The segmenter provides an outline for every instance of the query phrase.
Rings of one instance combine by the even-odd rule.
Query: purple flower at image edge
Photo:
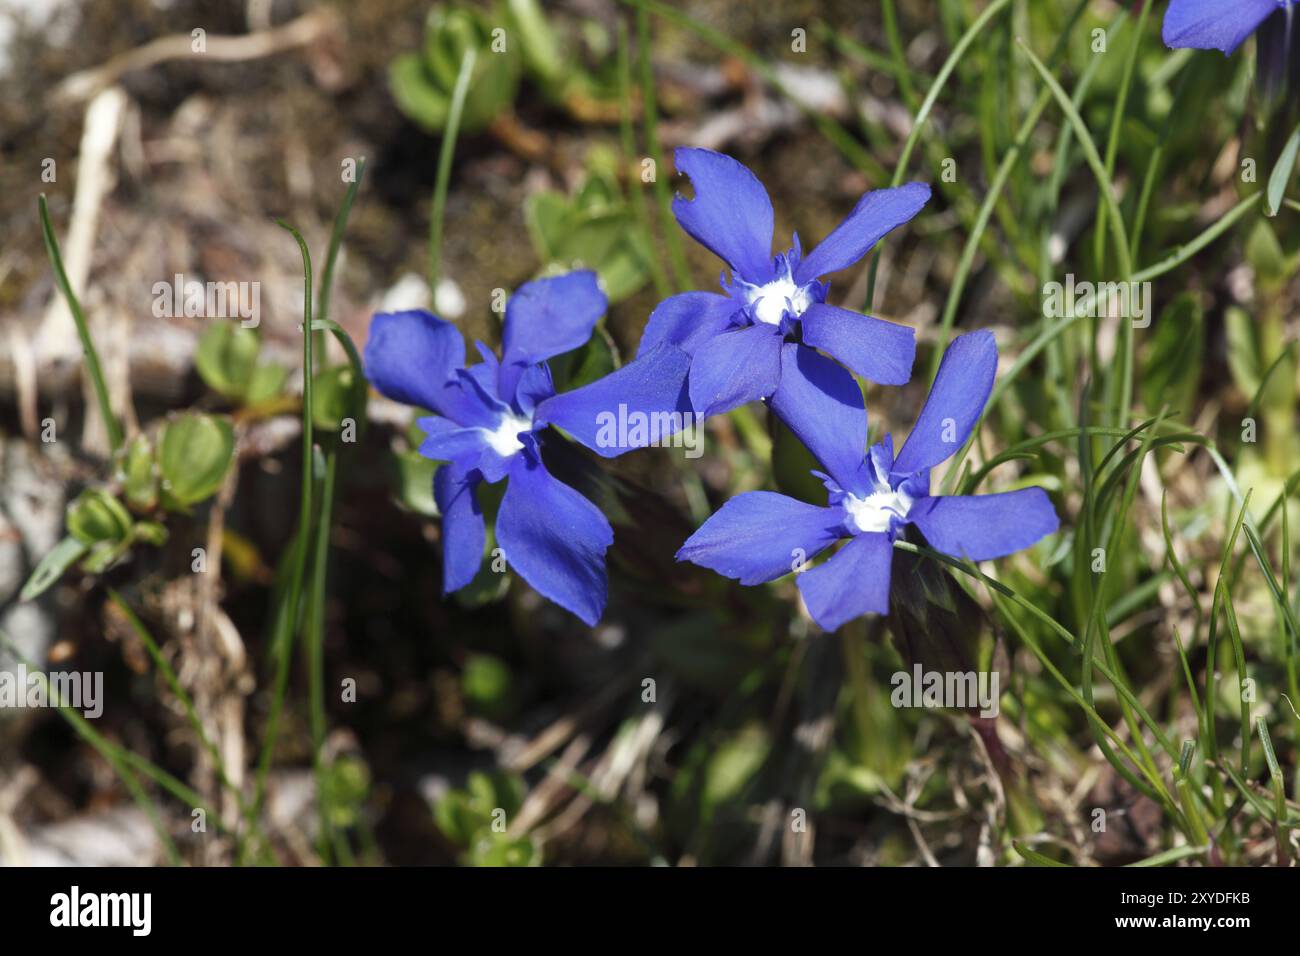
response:
[[[396,401],[435,412],[417,422],[427,435],[419,450],[424,457],[443,462],[434,475],[434,494],[443,519],[444,594],[469,585],[481,566],[487,534],[477,492],[481,483],[507,482],[496,521],[495,536],[510,566],[543,596],[594,626],[606,603],[607,581],[604,557],[614,532],[600,510],[583,496],[547,473],[540,454],[548,404],[556,394],[547,360],[585,344],[608,303],[592,272],[576,272],[526,283],[507,302],[501,359],[480,342],[476,344],[483,361],[466,368],[464,340],[459,329],[423,310],[383,313],[374,316],[365,350],[366,375],[380,393]]]
[[[1252,34],[1256,34],[1257,46],[1256,83],[1267,99],[1274,99],[1289,88],[1294,91],[1300,84],[1300,12],[1296,8],[1296,0],[1171,0],[1162,24],[1162,39],[1169,48],[1216,49],[1230,56]]]
[[[841,540],[847,543],[826,561],[799,574],[798,587],[812,618],[827,632],[866,613],[888,613],[893,543],[906,525],[914,525],[934,549],[954,557],[985,561],[1024,549],[1057,530],[1059,522],[1048,496],[1040,487],[979,496],[931,496],[930,469],[949,458],[969,437],[987,402],[996,372],[997,350],[992,333],[980,330],[955,339],[946,351],[930,393],[914,427],[896,457],[890,436],[862,455],[867,439],[867,416],[856,383],[841,369],[818,356],[811,359],[786,345],[789,363],[806,366],[795,387],[782,401],[798,405],[801,413],[782,415],[827,472],[818,474],[829,492],[825,508],[766,491],[747,492],[731,499],[687,540],[676,556],[750,586],[785,576]]]
[[[602,456],[614,457],[630,449],[598,441],[601,418],[620,408],[647,415],[670,413],[708,417],[756,400],[779,396],[784,387],[804,388],[806,381],[787,386],[786,371],[800,366],[786,358],[788,346],[813,356],[820,349],[868,380],[893,386],[909,382],[915,354],[914,329],[827,304],[823,277],[857,263],[888,232],[912,219],[930,198],[930,188],[920,182],[864,194],[846,219],[806,256],[795,234],[792,248],[773,257],[774,212],[766,190],[749,169],[730,157],[706,149],[682,148],[675,152],[676,167],[690,178],[696,198],[675,197],[673,211],[683,229],[725,262],[731,273],[720,278],[724,293],[688,292],[665,299],[651,314],[634,361],[601,380],[557,398],[551,411],[552,421]]]
[[[1169,48],[1216,49],[1231,55],[1271,14],[1280,13],[1284,18],[1293,0],[1170,0],[1162,26],[1162,39]]]

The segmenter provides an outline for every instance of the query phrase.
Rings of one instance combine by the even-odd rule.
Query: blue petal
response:
[[[589,340],[597,320],[606,312],[607,298],[598,285],[596,274],[591,271],[580,271],[524,283],[508,300],[503,330],[503,355],[498,388],[499,394],[508,401],[514,400],[516,383],[523,369],[579,347]]]
[[[960,336],[948,346],[926,402],[895,463],[894,472],[907,474],[931,467],[947,459],[965,442],[983,411],[995,378],[997,362],[997,347],[992,331],[982,330]]]
[[[382,395],[401,403],[428,408],[448,417],[457,418],[462,396],[459,387],[454,384],[454,372],[465,365],[464,340],[455,326],[421,309],[401,312],[376,314],[371,322],[364,354],[364,365],[369,380]]]
[[[493,428],[510,409],[509,405],[497,396],[496,387],[498,370],[495,362],[482,362],[467,369],[457,370],[456,380],[463,395],[457,421],[463,425]]]
[[[1229,55],[1280,5],[1275,0],[1171,0],[1163,21],[1162,38],[1169,48],[1218,49]]]
[[[842,510],[814,506],[773,492],[756,491],[742,494],[730,500],[701,526],[683,545],[675,557],[680,561],[689,561],[746,585],[756,585],[785,575],[829,546],[844,533]]]
[[[766,324],[757,324],[716,336],[701,346],[693,357],[688,381],[691,404],[697,414],[708,417],[771,395],[777,387],[780,377],[782,336],[778,327]]]
[[[915,357],[915,329],[825,304],[812,304],[802,315],[803,340],[807,345],[824,350],[864,378],[881,384],[900,385],[909,382]]]
[[[476,496],[477,481],[464,481],[450,465],[438,468],[434,478],[434,496],[442,516],[444,594],[457,590],[469,584],[478,571],[482,560],[486,538],[484,520]]]
[[[675,168],[690,177],[695,194],[694,200],[687,200],[679,195],[672,201],[674,214],[684,230],[730,265],[733,272],[753,283],[763,283],[772,274],[771,253],[774,219],[773,208],[764,187],[749,169],[731,157],[707,149],[679,148],[674,153]]]
[[[689,292],[670,297],[659,304],[651,314],[638,347],[638,357],[664,342],[677,346],[691,355],[699,345],[728,328],[732,317],[739,309],[738,303],[729,296],[703,292]]]
[[[495,393],[496,389],[495,382],[495,377],[500,363],[498,358],[490,346],[477,339],[474,344],[476,350],[479,354],[485,369],[485,374],[490,372],[491,390]]]
[[[471,456],[476,458],[486,445],[485,432],[479,427],[463,427],[448,419],[440,417],[423,417],[416,423],[427,434],[419,449],[419,454],[434,461],[462,461]]]
[[[520,375],[515,391],[515,404],[519,412],[525,415],[531,415],[539,404],[556,394],[554,383],[549,366],[545,362],[524,369]]]
[[[798,588],[813,620],[825,631],[833,631],[849,621],[869,613],[884,614],[888,612],[892,555],[893,550],[889,535],[882,533],[864,533],[856,536],[827,561],[801,574],[797,579]]]
[[[601,511],[578,492],[552,477],[541,463],[526,455],[517,455],[512,461],[509,479],[497,518],[496,535],[509,565],[538,592],[593,627],[604,611],[607,592],[605,552],[613,541],[613,531]]]
[[[535,422],[555,425],[569,433],[573,438],[603,457],[612,458],[639,446],[620,441],[617,425],[621,414],[644,416],[646,421],[684,423],[692,411],[685,383],[692,359],[674,345],[661,344],[620,369],[586,386],[554,396],[537,406]],[[660,437],[672,434],[672,428],[665,433],[661,428]]]
[[[810,348],[787,342],[782,347],[780,382],[769,403],[771,409],[796,435],[842,488],[853,491],[853,482],[864,457],[867,437],[867,416],[861,391],[853,376],[841,366]]]
[[[923,533],[932,548],[955,557],[982,560],[1000,557],[1026,548],[1058,529],[1059,520],[1046,493],[1037,487],[990,495],[922,498],[913,507],[907,518]]]
[[[920,183],[910,183],[902,186],[872,191],[863,195],[845,220],[798,264],[794,280],[801,284],[848,267],[859,261],[885,234],[911,220],[924,206],[931,196],[930,186]]]

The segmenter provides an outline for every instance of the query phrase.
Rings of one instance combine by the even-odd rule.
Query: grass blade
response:
[[[440,149],[431,211],[429,253],[429,283],[431,299],[436,309],[437,289],[441,277],[442,243],[445,209],[451,166],[466,98],[478,52],[471,47],[464,53],[453,91]],[[310,321],[311,314],[309,309],[307,314]]]
[[[124,436],[121,424],[113,413],[97,351],[94,345],[85,315],[67,277],[58,244],[50,220],[46,197],[42,192],[38,200],[39,213],[45,246],[54,271],[56,284],[66,301],[75,323],[101,415],[104,421],[112,453],[117,455],[124,443]]]

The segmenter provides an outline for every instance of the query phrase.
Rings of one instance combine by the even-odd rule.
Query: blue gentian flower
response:
[[[1163,41],[1171,48],[1216,49],[1230,55],[1252,34],[1256,35],[1256,85],[1266,109],[1272,110],[1286,94],[1289,101],[1300,88],[1300,15],[1296,12],[1297,0],[1171,0],[1162,27]]]
[[[476,343],[483,361],[466,368],[464,343],[459,329],[423,310],[376,314],[371,324],[364,362],[370,382],[386,397],[437,413],[417,421],[427,436],[419,450],[426,458],[445,462],[434,475],[434,494],[443,519],[444,593],[455,591],[469,584],[479,570],[487,534],[477,495],[480,483],[508,481],[496,521],[496,538],[510,566],[542,595],[594,626],[606,603],[607,581],[604,556],[614,537],[610,524],[595,505],[548,473],[539,454],[547,422],[546,409],[556,392],[546,360],[585,344],[608,303],[592,272],[576,272],[526,283],[507,302],[500,361],[483,343]]]
[[[1293,13],[1293,0],[1171,0],[1163,21],[1162,36],[1165,44],[1171,48],[1216,49],[1230,55],[1273,14],[1269,29],[1286,27]]]
[[[787,398],[802,411],[787,420],[827,473],[816,472],[828,490],[828,505],[823,508],[768,491],[747,492],[730,500],[684,543],[677,556],[749,586],[771,581],[798,568],[842,539],[848,542],[827,561],[798,575],[798,586],[811,617],[828,632],[865,613],[888,613],[892,544],[906,525],[914,525],[934,549],[955,557],[982,560],[1003,556],[1027,547],[1058,528],[1058,519],[1046,494],[1040,487],[980,496],[931,496],[930,469],[950,457],[968,438],[987,401],[996,371],[997,351],[992,333],[979,331],[956,338],[946,351],[931,392],[913,429],[896,457],[890,435],[863,455],[867,437],[867,420],[860,393],[851,378],[826,377],[827,366],[810,367],[798,380],[797,392]]]
[[[894,386],[909,381],[915,353],[915,333],[911,328],[829,305],[822,277],[857,263],[885,234],[914,217],[930,198],[930,187],[917,183],[865,193],[845,220],[806,256],[796,235],[789,250],[772,257],[774,212],[765,188],[749,169],[730,157],[705,149],[686,148],[675,151],[675,165],[693,181],[695,199],[674,198],[674,214],[685,231],[720,257],[731,271],[720,280],[725,294],[692,291],[667,298],[651,314],[635,360],[608,377],[556,399],[551,420],[598,453],[611,458],[629,449],[598,439],[601,417],[620,407],[647,416],[666,414],[712,416],[755,400],[781,397],[790,344],[802,355],[820,349],[869,380]]]

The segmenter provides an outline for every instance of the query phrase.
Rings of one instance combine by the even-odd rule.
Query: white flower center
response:
[[[748,299],[756,319],[766,324],[779,325],[786,312],[798,318],[810,305],[811,301],[805,288],[795,284],[790,276],[786,275],[760,286],[754,287],[748,291]]]
[[[854,524],[862,532],[885,532],[889,530],[891,517],[906,518],[914,499],[902,491],[889,490],[888,485],[877,485],[877,490],[863,499],[851,494],[845,496],[842,505]]]
[[[512,410],[502,415],[493,429],[483,428],[487,443],[497,454],[504,458],[521,451],[524,447],[518,436],[534,429],[532,419],[515,414]]]

